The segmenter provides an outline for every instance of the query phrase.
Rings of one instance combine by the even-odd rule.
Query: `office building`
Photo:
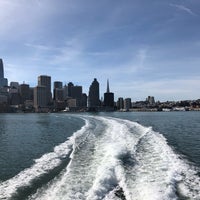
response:
[[[87,107],[87,94],[83,93],[82,96],[82,107],[85,108]]]
[[[127,98],[125,99],[124,100],[124,108],[126,111],[130,111],[128,110],[132,107],[131,102],[131,98]]]
[[[89,110],[93,111],[97,111],[99,106],[100,106],[99,93],[99,83],[95,77],[94,80],[90,86],[89,90],[88,101],[88,106]]]
[[[63,89],[63,96],[64,100],[72,99],[76,99],[76,105],[77,107],[81,107],[82,105],[82,86],[73,86],[75,85],[71,82],[69,82],[67,86],[65,85]]]
[[[54,100],[57,101],[64,101],[64,89],[62,88],[55,88],[54,91],[54,97],[55,95]]]
[[[59,81],[55,81],[54,84],[54,90],[56,88],[60,88],[60,90],[63,86],[63,83]]]
[[[0,59],[0,78],[4,78],[4,74],[3,63],[2,59]]]
[[[10,99],[9,97],[10,101],[10,105],[19,105],[21,103],[21,99],[19,93],[10,93]]]
[[[110,92],[109,84],[109,80],[107,80],[107,90],[105,94],[104,92],[104,107],[109,108],[114,108],[114,93]]]
[[[76,99],[76,103],[77,107],[81,107],[82,103],[82,86],[73,86],[69,89],[71,89],[71,97],[74,99]]]
[[[20,84],[19,87],[19,92],[21,101],[21,105],[22,103],[23,105],[26,100],[30,100],[30,88],[28,84],[22,83],[24,84]]]
[[[47,90],[46,86],[36,86],[34,89],[34,106],[36,110],[37,111],[38,111],[42,108],[48,107],[47,106]]]
[[[13,89],[17,89],[18,91],[19,87],[19,83],[17,82],[10,82],[10,87]]]
[[[30,87],[29,89],[29,93],[30,95],[29,100],[32,100],[33,102],[34,98],[34,87]]]
[[[73,108],[76,108],[77,106],[77,100],[72,98],[70,99],[68,99],[67,104],[70,110]]]
[[[46,95],[45,95],[47,99],[46,98],[47,105],[51,103],[52,98],[51,91],[51,77],[46,75],[42,75],[38,77],[38,86],[42,86],[46,87]]]
[[[68,86],[65,84],[63,88],[63,92],[64,100],[67,100],[69,98],[68,93]]]
[[[75,85],[71,82],[69,82],[68,85],[68,97],[72,97],[72,87]]]
[[[146,101],[150,106],[155,105],[155,100],[153,96],[148,96],[146,99]]]
[[[117,103],[117,109],[120,110],[124,108],[124,99],[121,97],[119,97]]]
[[[53,95],[53,99],[56,100],[60,99],[60,95],[59,97],[57,96],[59,93],[59,96],[62,92],[63,93],[62,87],[63,89],[63,83],[59,81],[55,81],[54,84]],[[63,94],[61,95],[63,96]],[[61,98],[63,99],[63,97]]]
[[[3,61],[4,60],[0,59],[0,87],[3,87],[8,86],[8,81],[5,77],[4,79],[4,72]]]

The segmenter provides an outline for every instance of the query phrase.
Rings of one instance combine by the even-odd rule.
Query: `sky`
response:
[[[0,0],[0,56],[4,63],[4,73],[9,82],[13,81],[24,82],[33,86],[37,86],[37,76],[42,75],[50,75],[53,81],[62,81],[64,85],[71,81],[76,85],[83,85],[83,92],[88,94],[89,86],[96,77],[100,84],[100,97],[106,90],[106,83],[108,78],[110,83],[110,89],[115,95],[115,101],[119,97],[130,98],[134,101],[145,100],[147,96],[154,96],[156,101],[200,99],[200,0],[194,0],[74,0]]]

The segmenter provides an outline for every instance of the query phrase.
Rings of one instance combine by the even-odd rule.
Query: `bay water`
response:
[[[110,112],[108,113],[74,113],[76,114],[64,113],[28,114],[0,114],[0,199],[48,199],[52,200],[61,199],[84,199],[93,200],[98,199],[157,200],[178,199],[182,200],[187,199],[200,199],[200,112]]]

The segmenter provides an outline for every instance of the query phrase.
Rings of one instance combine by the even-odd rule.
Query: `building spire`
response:
[[[110,93],[109,84],[109,79],[107,79],[107,93]]]

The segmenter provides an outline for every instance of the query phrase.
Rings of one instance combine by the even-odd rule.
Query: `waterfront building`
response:
[[[4,72],[3,61],[4,60],[0,59],[0,87],[3,87],[8,86],[8,81],[5,77],[4,79]]]
[[[54,97],[55,95],[54,100],[57,101],[64,101],[64,89],[62,88],[55,88],[54,91]]]
[[[10,87],[14,89],[14,88],[18,90],[19,88],[19,83],[17,82],[10,82]]]
[[[5,78],[0,78],[0,87],[4,87],[8,85],[8,80]]]
[[[82,103],[82,86],[72,86],[71,89],[71,97],[74,99],[76,99],[76,103],[77,107],[81,107]]]
[[[131,98],[128,98],[124,99],[124,108],[126,111],[130,111],[129,110],[131,107]]]
[[[68,99],[67,104],[70,110],[77,107],[77,100],[72,98],[70,99]]]
[[[87,107],[87,94],[83,93],[82,96],[82,107],[85,108]]]
[[[33,102],[34,96],[34,87],[29,87],[29,93],[30,97],[29,95],[29,100],[32,100]]]
[[[65,84],[63,88],[63,94],[64,100],[67,100],[69,96],[68,95],[68,86]]]
[[[0,94],[0,103],[7,103],[8,101],[8,97],[5,95]]]
[[[3,65],[3,61],[4,60],[0,59],[0,78],[4,78],[4,72]]]
[[[10,100],[10,105],[19,105],[21,101],[20,94],[17,92],[10,92],[10,96],[9,94]]]
[[[21,101],[21,105],[22,103],[23,105],[26,100],[30,100],[30,88],[28,84],[22,83],[24,84],[20,84],[19,87],[19,92]]]
[[[88,106],[89,110],[93,111],[97,111],[99,106],[100,106],[99,93],[99,83],[95,77],[94,80],[90,86],[89,90],[88,101]]]
[[[68,97],[72,97],[72,87],[75,85],[71,82],[69,82],[68,85],[67,89],[68,87]]]
[[[7,100],[9,99],[9,87],[7,86],[3,86],[5,87],[0,87],[0,95],[5,96],[6,96]]]
[[[60,81],[54,81],[54,90],[56,88],[60,88],[60,90],[63,86],[63,83]]]
[[[110,92],[109,84],[109,80],[107,80],[107,90],[105,94],[104,92],[104,107],[108,108],[106,109],[114,108],[114,93]]]
[[[41,108],[43,108],[47,107],[47,90],[46,86],[39,85],[41,86],[36,86],[34,89],[34,106],[36,110],[36,111],[40,111]]]
[[[45,95],[47,99],[46,100],[47,104],[51,104],[50,103],[52,99],[51,90],[51,77],[46,75],[42,75],[38,77],[38,86],[45,86],[46,88],[46,95]]]
[[[155,105],[155,100],[153,96],[148,96],[146,99],[147,102],[150,106]]]
[[[9,90],[9,94],[15,93],[19,93],[19,90],[14,87],[9,87],[8,92]]]
[[[73,86],[75,85],[71,82],[69,82],[67,86],[66,84],[63,89],[63,96],[64,100],[72,99],[76,99],[76,105],[77,107],[81,107],[82,105],[82,86]]]
[[[63,83],[59,81],[55,81],[54,84],[53,95],[53,99],[56,100],[61,99],[61,96],[58,97],[57,95],[59,94],[60,96],[62,92],[62,100],[63,98],[63,92],[62,87],[63,89]]]
[[[124,99],[121,97],[119,97],[117,103],[117,109],[120,110],[124,108]]]

